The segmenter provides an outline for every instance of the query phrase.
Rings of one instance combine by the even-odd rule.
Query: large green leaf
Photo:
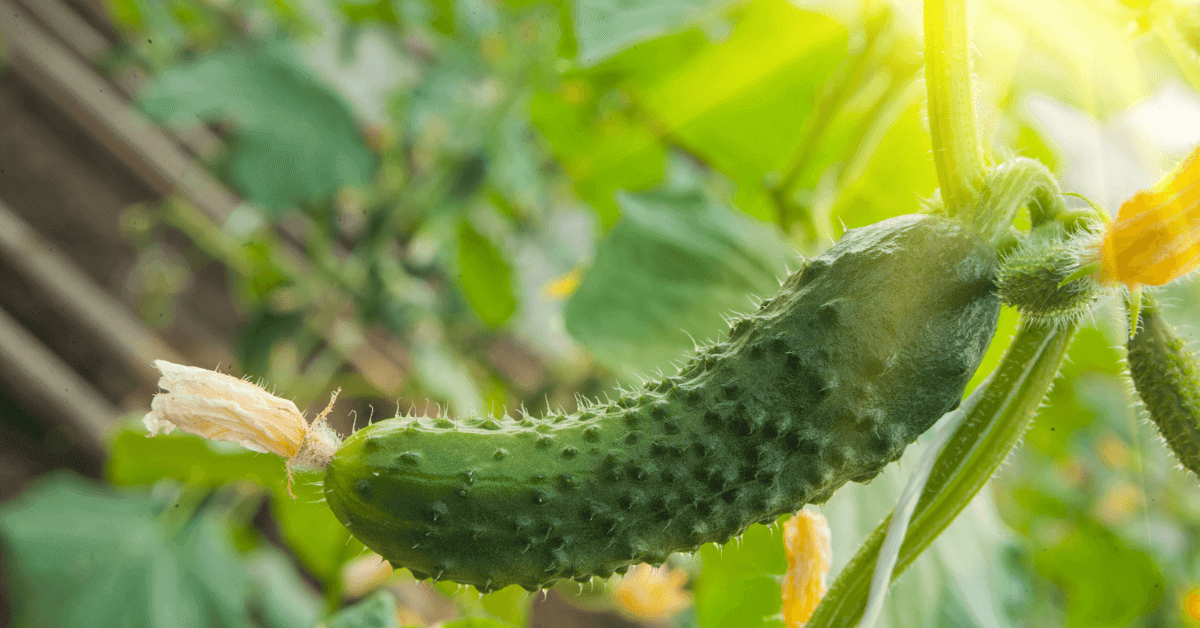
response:
[[[740,13],[737,24],[727,39],[704,46],[688,59],[678,61],[653,80],[641,80],[646,105],[680,142],[738,183],[737,205],[741,210],[763,219],[774,216],[765,196],[764,175],[784,170],[805,140],[802,131],[823,86],[847,54],[847,29],[825,16],[801,10],[786,0],[757,0]]]
[[[1154,560],[1147,553],[1130,545],[1108,529],[1089,521],[1083,521],[1055,546],[1046,548],[1033,555],[1034,565],[1041,574],[1057,584],[1064,594],[1068,628],[1127,626],[1142,614],[1156,606],[1163,595],[1163,578]],[[1118,574],[1119,578],[1105,576]]]
[[[695,583],[694,595],[697,617],[701,628],[758,628],[763,627],[782,628],[784,624],[780,615],[782,608],[780,576],[787,570],[787,563],[783,546],[782,534],[778,529],[756,524],[751,526],[739,540],[727,544],[722,548],[712,545],[703,546],[699,553],[702,563],[702,570]]]
[[[442,628],[516,628],[511,624],[490,618],[472,617],[455,620],[442,624]]]
[[[394,596],[389,591],[380,591],[337,613],[325,621],[318,624],[316,628],[399,628],[396,601]]]
[[[401,23],[392,0],[339,0],[336,4],[338,10],[351,24],[358,25],[373,23],[396,26]]]
[[[163,73],[140,99],[140,106],[152,117],[170,123],[183,123],[195,118],[212,121],[232,121],[237,127],[237,137],[228,166],[229,178],[250,200],[266,208],[280,210],[300,202],[327,199],[343,185],[366,185],[374,170],[374,159],[364,144],[347,105],[300,64],[285,45],[277,44],[254,48],[239,48],[214,52]]]
[[[255,593],[253,603],[258,615],[269,628],[306,628],[315,624],[322,614],[323,603],[301,578],[288,556],[270,546],[266,546],[255,551],[251,556],[247,566]]]
[[[235,481],[248,481],[262,486],[272,493],[271,509],[289,546],[308,570],[324,580],[333,581],[343,562],[358,553],[362,547],[337,520],[324,502],[324,496],[316,475],[297,475],[291,488],[294,498],[288,491],[283,460],[273,455],[253,453],[227,443],[210,443],[198,437],[179,435],[148,437],[136,431],[124,431],[117,434],[112,443],[106,476],[109,481],[121,485],[149,485],[164,479],[172,479],[190,486],[215,487]]]
[[[929,155],[931,148],[930,138],[923,119],[922,103],[915,99],[900,114],[894,123],[886,129],[873,152],[863,156],[860,164],[850,164],[851,170],[846,173],[845,186],[831,211],[833,216],[848,228],[864,226],[894,216],[919,211],[920,199],[930,197],[937,187],[936,173]]]
[[[573,16],[578,48],[579,61],[585,65],[595,64],[631,46],[692,24],[706,17],[715,18],[722,7],[732,0],[574,0]]]
[[[662,181],[666,148],[649,126],[629,112],[600,103],[595,86],[581,79],[570,80],[558,94],[537,94],[531,103],[531,114],[534,122],[550,144],[562,167],[574,183],[574,192],[595,210],[603,226],[608,227],[616,223],[620,216],[615,194],[618,189],[644,190]]]
[[[42,628],[122,628],[128,626],[151,628],[205,628],[216,625],[232,627],[249,625],[246,610],[249,580],[229,541],[222,520],[202,513],[182,524],[167,526],[156,515],[166,504],[143,493],[117,493],[70,474],[60,473],[38,482],[0,512],[0,532],[14,605],[14,625]]]
[[[567,330],[596,357],[624,375],[669,368],[671,361],[693,348],[693,339],[717,338],[728,329],[722,317],[732,312],[752,310],[750,295],[773,295],[789,261],[798,261],[776,231],[734,211],[695,188],[674,188],[637,194],[621,193],[622,219],[598,249],[595,262],[564,308]]]

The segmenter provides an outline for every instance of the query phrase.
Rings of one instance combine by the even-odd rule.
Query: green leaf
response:
[[[0,511],[0,538],[5,548],[5,564],[13,592],[15,626],[115,628],[130,626],[153,628],[203,628],[216,625],[235,627],[249,625],[245,608],[249,580],[227,537],[225,523],[218,517],[202,513],[176,529],[168,528],[156,515],[165,504],[143,493],[118,493],[70,474],[57,473],[36,483]]]
[[[611,111],[590,100],[589,93],[595,88],[581,80],[569,81],[560,94],[537,93],[531,104],[531,114],[534,122],[550,144],[562,167],[574,182],[574,192],[594,209],[605,227],[613,226],[621,214],[615,198],[617,189],[642,190],[661,182],[666,148],[651,129],[628,111]]]
[[[400,23],[391,0],[356,1],[350,0],[340,0],[337,4],[337,8],[348,21],[354,24],[378,23],[395,26]]]
[[[1114,533],[1093,522],[1083,520],[1079,526],[1054,546],[1035,553],[1032,561],[1040,574],[1057,584],[1064,594],[1068,628],[1078,628],[1098,626],[1126,626],[1158,604],[1164,592],[1163,577],[1154,560],[1145,552],[1129,545]],[[1098,578],[1096,574],[1120,574],[1119,578]]]
[[[748,5],[727,39],[706,45],[687,58],[676,61],[657,78],[641,81],[645,106],[686,147],[738,183],[737,207],[761,219],[773,216],[763,183],[766,173],[783,171],[804,142],[802,130],[824,85],[847,54],[848,33],[845,28],[826,16],[803,11],[787,0],[761,0]]]
[[[278,489],[274,492],[271,504],[271,513],[275,516],[284,539],[300,561],[308,570],[328,584],[336,582],[342,565],[348,560],[360,554],[364,548],[336,518],[326,504],[323,489],[315,477],[298,477],[292,488],[295,498],[282,489]]]
[[[126,29],[140,29],[144,24],[144,20],[140,6],[136,0],[104,0],[104,4],[106,8],[106,14],[119,26]]]
[[[450,621],[442,624],[442,628],[516,628],[513,624],[506,623],[495,619],[487,618],[472,617]]]
[[[778,578],[788,569],[780,529],[755,524],[748,529],[739,541],[731,542],[720,548],[710,544],[702,547],[699,553],[702,563],[702,569],[695,582],[694,595],[696,614],[702,628],[757,628],[766,626],[782,628],[784,624],[779,615],[782,609],[781,586]]]
[[[374,594],[332,616],[325,621],[317,625],[317,628],[399,628],[397,616],[397,609],[395,597],[389,591],[379,591]]]
[[[460,223],[458,243],[458,260],[460,285],[467,301],[483,322],[490,327],[498,327],[505,323],[516,310],[517,304],[512,285],[512,271],[508,263],[491,241],[479,233],[465,219]]]
[[[271,305],[264,303],[252,313],[238,331],[236,348],[238,362],[246,374],[261,378],[269,373],[270,353],[279,341],[292,337],[303,325],[303,318],[301,314],[293,312],[278,314]]]
[[[578,41],[579,62],[584,65],[593,65],[629,47],[690,25],[706,17],[715,15],[731,0],[575,0],[573,13],[576,37]]]
[[[749,295],[770,295],[778,289],[777,278],[784,274],[787,261],[799,261],[775,230],[735,212],[696,189],[666,189],[639,194],[623,193],[619,196],[623,218],[599,247],[593,265],[565,307],[566,329],[598,359],[626,374],[646,373],[658,368],[668,369],[672,360],[693,348],[693,339],[716,338],[729,329],[721,316],[731,312],[751,310]]]
[[[254,604],[259,615],[270,628],[292,628],[313,626],[321,617],[323,604],[306,585],[287,556],[272,548],[263,547],[251,556],[248,566],[255,590]]]
[[[210,53],[190,63],[165,71],[139,100],[140,107],[153,118],[172,124],[185,123],[194,118],[211,121],[231,121],[237,126],[237,138],[227,167],[230,180],[252,201],[275,211],[306,201],[329,199],[341,186],[367,184],[375,169],[374,158],[364,144],[350,111],[343,101],[304,67],[283,43],[253,49],[240,48]]]
[[[848,228],[864,226],[894,216],[918,211],[920,198],[931,196],[938,184],[933,163],[929,158],[931,147],[929,136],[923,121],[922,103],[914,102],[900,114],[896,121],[884,134],[877,147],[857,172],[849,172],[843,188],[831,214]]]
[[[494,616],[515,626],[526,626],[532,600],[528,593],[523,589],[517,586],[510,586],[503,589],[481,596],[480,603],[483,608]]]
[[[333,582],[346,559],[357,554],[362,547],[339,522],[325,504],[323,492],[314,475],[297,475],[292,487],[295,498],[288,494],[283,460],[273,455],[250,452],[230,443],[211,443],[198,437],[179,435],[147,437],[143,433],[127,430],[117,434],[112,442],[106,476],[110,482],[120,485],[149,485],[164,479],[172,479],[189,486],[217,487],[234,481],[248,481],[263,487],[272,493],[271,508],[285,540],[306,568],[327,582]]]

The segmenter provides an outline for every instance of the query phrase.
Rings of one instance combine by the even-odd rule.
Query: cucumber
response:
[[[809,503],[823,503],[846,481],[869,481],[946,412],[956,408],[994,333],[1000,306],[994,283],[996,251],[969,229],[950,219],[929,215],[906,215],[847,232],[838,244],[797,271],[757,311],[735,322],[725,340],[697,352],[677,374],[572,414],[520,419],[478,417],[460,421],[414,417],[393,418],[372,424],[349,437],[335,455],[325,475],[326,499],[341,522],[358,538],[397,567],[408,567],[415,575],[471,584],[486,592],[515,583],[534,591],[567,577],[580,581],[622,573],[633,563],[661,564],[671,552],[694,552],[702,543],[724,543],[756,522],[768,523]]]
[[[1181,465],[1200,478],[1200,367],[1184,341],[1176,335],[1172,327],[1162,316],[1156,301],[1148,295],[1142,295],[1140,309],[1130,308],[1130,316],[1137,316],[1136,332],[1127,343],[1127,367],[1136,390],[1148,413],[1166,443]]]

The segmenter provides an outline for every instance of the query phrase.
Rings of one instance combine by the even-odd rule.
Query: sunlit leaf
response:
[[[613,55],[630,46],[681,28],[705,17],[711,17],[731,0],[707,0],[699,1],[677,0],[574,0],[573,14],[580,62],[585,65],[591,65]]]
[[[475,617],[453,620],[442,624],[443,628],[515,628],[514,625],[491,618],[484,618]]]
[[[617,189],[643,190],[661,182],[667,149],[649,127],[628,113],[620,111],[597,112],[591,84],[581,80],[566,83],[558,94],[537,94],[531,105],[531,113],[538,128],[546,137],[564,169],[573,180],[575,193],[592,206],[606,227],[614,225],[621,213],[616,200]]]
[[[395,8],[391,0],[339,0],[336,7],[348,21],[355,24],[376,23],[395,25],[399,25],[399,19],[396,13]]]
[[[920,207],[920,199],[930,197],[937,187],[936,171],[929,155],[931,148],[929,135],[922,121],[922,103],[914,100],[901,114],[892,126],[886,129],[877,147],[860,166],[860,171],[848,173],[846,184],[832,210],[836,224],[844,223],[848,229],[863,226],[897,215],[917,212]]]
[[[482,596],[480,602],[483,608],[500,620],[516,626],[526,626],[532,600],[525,590],[517,586],[510,586],[503,589]]]
[[[693,348],[693,339],[717,338],[728,329],[722,315],[751,310],[750,295],[767,296],[774,293],[789,261],[796,261],[795,255],[774,230],[737,213],[695,189],[666,189],[638,194],[621,193],[622,220],[599,246],[594,263],[565,307],[566,329],[596,357],[622,373],[650,372],[658,368],[669,370],[671,361]]]
[[[670,66],[662,76],[645,84],[645,104],[688,148],[739,183],[738,207],[762,219],[774,216],[767,204],[763,182],[766,173],[783,170],[804,141],[801,132],[823,85],[847,54],[847,29],[823,15],[802,11],[785,0],[759,0],[743,10],[728,39],[708,45],[689,58]]]
[[[702,628],[783,628],[780,578],[787,568],[781,530],[755,524],[748,529],[739,541],[728,543],[722,548],[707,544],[699,552],[702,570],[695,583],[694,596],[698,621]]]

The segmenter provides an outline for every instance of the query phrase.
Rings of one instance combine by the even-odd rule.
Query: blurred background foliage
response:
[[[207,221],[182,197],[128,208],[121,227],[140,257],[129,281],[147,325],[167,326],[198,269],[218,263],[241,322],[226,370],[265,381],[305,408],[338,387],[356,401],[340,430],[401,408],[454,414],[565,406],[671,368],[673,359],[726,329],[723,317],[770,293],[797,258],[827,249],[844,230],[916,210],[937,188],[924,116],[919,2],[829,0],[106,0],[106,10],[124,40],[102,64],[112,74],[136,67],[149,78],[134,104],[150,120],[177,130],[206,126],[221,137],[205,163],[245,201],[221,225]],[[442,625],[448,628],[525,626],[542,597],[506,590],[483,597],[447,584],[430,587],[379,566],[321,504],[319,477],[301,477],[290,496],[279,459],[185,437],[147,439],[133,417],[111,440],[104,487],[67,475],[50,475],[0,509],[0,531],[16,623],[29,626],[373,626]],[[1121,320],[1114,303],[1102,303],[1079,337],[1038,421],[996,481],[894,586],[884,623],[892,627],[1200,626],[1200,486],[1176,468],[1138,413],[1121,368]],[[980,0],[971,2],[983,134],[993,156],[1033,156],[1053,167],[1065,186],[1114,213],[1123,198],[1154,181],[1200,139],[1200,7],[1166,0]],[[786,566],[779,529],[755,525],[739,542],[669,562],[686,580],[567,584],[553,594],[577,610],[573,625],[781,626],[779,580]],[[849,485],[821,509],[832,524],[834,574],[891,507],[910,464],[908,456],[869,486]],[[1164,289],[1169,318],[1190,338],[1200,321],[1194,281]],[[380,336],[405,368],[399,374],[348,364],[353,348]],[[658,607],[623,602],[622,586],[654,586]],[[1016,323],[1007,311],[981,375],[995,363]]]

